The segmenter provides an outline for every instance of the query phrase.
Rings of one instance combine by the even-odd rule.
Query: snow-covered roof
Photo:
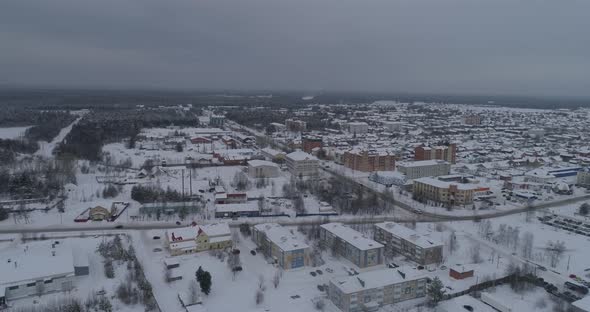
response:
[[[64,276],[74,274],[74,266],[72,250],[70,248],[57,244],[52,249],[52,242],[46,240],[46,242],[26,244],[3,251],[0,255],[0,285],[7,285],[22,284],[23,282],[34,281],[54,276]]]
[[[245,203],[240,203],[220,204],[216,204],[216,211],[219,212],[237,212],[246,211],[250,212],[257,211],[259,210],[258,205],[257,203],[253,202],[249,202]]]
[[[424,178],[419,178],[414,180],[414,182],[417,182],[434,186],[438,188],[449,188],[451,184],[452,185],[456,185],[458,190],[474,190],[478,188],[478,186],[474,184],[464,183],[452,182],[442,181],[436,178],[428,177],[422,177]]]
[[[229,235],[231,235],[231,232],[228,223],[224,222],[218,222],[220,223],[215,223],[199,225],[204,232],[210,237]]]
[[[397,166],[404,167],[409,167],[407,168],[414,167],[419,167],[436,165],[443,164],[449,164],[447,161],[434,159],[432,160],[413,161],[409,162],[402,162]]]
[[[316,157],[310,154],[304,152],[300,150],[293,152],[286,155],[286,158],[290,159],[294,161],[314,160],[318,160]]]
[[[331,279],[331,282],[341,291],[346,294],[350,294],[369,289],[373,289],[415,280],[426,278],[424,274],[414,268],[408,267],[401,267],[394,269],[387,269],[368,271],[357,275]]]
[[[283,251],[288,251],[309,248],[309,246],[300,240],[293,234],[287,229],[278,224],[274,223],[265,223],[263,224],[259,224],[254,227],[259,231],[265,233],[266,237]]]
[[[357,248],[361,250],[368,250],[378,248],[383,248],[383,245],[365,236],[361,233],[349,227],[345,226],[341,223],[328,223],[320,226],[327,231],[340,238]]]
[[[433,238],[428,235],[421,234],[409,228],[402,225],[391,222],[377,223],[376,226],[394,235],[395,236],[410,242],[422,248],[430,248],[439,246],[443,246],[443,243],[438,240]]]
[[[249,166],[254,167],[260,167],[265,166],[277,168],[279,167],[278,165],[272,162],[263,160],[249,160],[248,163]]]
[[[582,311],[590,311],[590,296],[587,296],[579,300],[573,302],[572,305],[573,306],[581,310]]]

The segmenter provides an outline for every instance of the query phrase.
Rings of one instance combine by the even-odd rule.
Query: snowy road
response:
[[[50,142],[46,142],[42,141],[39,142],[40,148],[35,154],[36,155],[47,157],[52,157],[52,153],[54,149],[58,144],[62,142],[67,135],[71,131],[73,126],[79,122],[83,117],[82,115],[69,125],[61,130],[59,134]]]

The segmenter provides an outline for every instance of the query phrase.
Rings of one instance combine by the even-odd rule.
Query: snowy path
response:
[[[39,150],[35,154],[35,155],[47,157],[52,157],[52,153],[57,144],[61,143],[67,135],[71,131],[73,126],[79,122],[83,117],[83,115],[76,119],[76,120],[66,127],[62,129],[58,135],[50,142],[46,142],[42,141],[39,142],[40,146]]]

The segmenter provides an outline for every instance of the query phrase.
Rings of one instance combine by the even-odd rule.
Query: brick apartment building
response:
[[[320,137],[310,136],[306,136],[302,138],[302,150],[307,153],[311,153],[314,148],[322,148],[322,138]]]
[[[456,163],[456,154],[457,148],[455,143],[451,143],[446,146],[419,146],[415,148],[415,160],[417,161],[438,159],[447,161],[453,164]]]
[[[343,156],[343,165],[351,169],[365,172],[382,171],[395,171],[395,157],[392,153],[363,150],[353,150],[351,151],[347,151]]]

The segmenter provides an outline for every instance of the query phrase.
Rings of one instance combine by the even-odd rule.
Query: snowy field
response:
[[[0,139],[13,139],[18,138],[24,136],[25,133],[27,129],[31,127],[32,126],[25,126],[23,127],[12,127],[0,128]]]

